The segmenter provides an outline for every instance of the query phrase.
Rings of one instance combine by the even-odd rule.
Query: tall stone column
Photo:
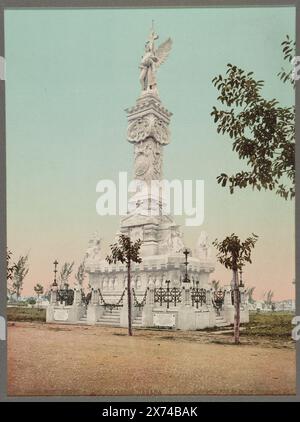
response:
[[[146,91],[138,99],[135,106],[127,109],[128,125],[127,140],[134,145],[134,172],[133,179],[139,182],[136,192],[133,197],[129,199],[129,215],[123,218],[121,225],[121,231],[142,239],[141,253],[145,256],[154,255],[158,253],[158,231],[163,208],[162,195],[159,183],[162,179],[163,151],[164,147],[170,142],[169,126],[171,114],[162,104],[157,94],[152,91]]]
[[[77,305],[81,305],[82,301],[82,290],[80,289],[75,287],[74,290],[74,299],[73,304],[79,306]]]
[[[181,305],[184,307],[188,307],[191,306],[191,293],[190,286],[188,285],[182,287],[182,301]]]
[[[154,286],[152,285],[147,288],[147,291],[146,302],[142,310],[142,326],[145,327],[149,327],[153,326],[153,309],[155,304],[154,301]]]
[[[152,285],[147,288],[146,305],[149,306],[153,306],[154,304],[154,286]]]
[[[240,293],[240,299],[241,297],[240,303],[241,307],[240,308],[240,322],[243,323],[248,323],[249,321],[249,309],[246,290],[244,287],[240,287],[239,289]]]
[[[50,303],[51,305],[55,305],[57,302],[57,289],[52,288],[51,290],[50,297]]]
[[[91,304],[94,306],[99,304],[99,294],[98,290],[92,288],[91,297]]]
[[[213,289],[211,288],[206,291],[206,301],[207,307],[209,311],[209,327],[214,327],[216,323],[216,311],[214,307],[212,302],[213,296]]]

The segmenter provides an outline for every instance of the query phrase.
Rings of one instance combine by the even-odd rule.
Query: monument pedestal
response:
[[[87,322],[91,324],[96,324],[96,322],[100,319],[104,312],[104,306],[102,306],[98,304],[89,304],[87,310]]]

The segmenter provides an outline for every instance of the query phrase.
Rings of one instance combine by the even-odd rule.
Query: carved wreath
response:
[[[130,124],[128,128],[128,140],[131,142],[139,142],[146,139],[146,138],[151,136],[159,143],[164,145],[169,143],[169,131],[166,125],[162,120],[155,117],[154,116],[148,117],[145,116],[137,119]]]

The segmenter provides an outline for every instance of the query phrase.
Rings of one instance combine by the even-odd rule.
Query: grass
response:
[[[293,327],[292,322],[291,322],[294,316],[294,314],[286,312],[270,312],[268,313],[256,313],[254,314],[250,313],[250,320],[248,324],[243,324],[244,328],[241,332],[241,336],[263,337],[267,337],[275,339],[291,339],[291,335]]]
[[[7,310],[7,320],[10,321],[16,321],[37,322],[46,322],[46,310],[44,309],[30,308],[23,307],[25,308],[17,307],[8,307]]]
[[[250,322],[246,324],[242,324],[243,328],[240,333],[243,338],[245,336],[250,337],[263,337],[271,339],[286,340],[290,340],[293,327],[291,322],[294,315],[286,312],[271,312],[269,313],[250,313]],[[7,321],[14,321],[39,322],[46,322],[46,311],[45,309],[13,307],[9,307],[7,310]],[[210,328],[200,331],[216,331],[216,328]],[[219,329],[224,331],[224,327]]]

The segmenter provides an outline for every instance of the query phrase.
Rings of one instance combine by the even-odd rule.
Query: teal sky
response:
[[[117,179],[118,171],[132,171],[133,147],[126,140],[126,116],[124,109],[133,105],[140,92],[138,66],[153,18],[161,42],[171,35],[174,42],[170,56],[158,72],[158,87],[163,104],[173,113],[171,124],[172,142],[164,150],[164,174],[167,179],[203,179],[205,183],[205,223],[199,228],[183,227],[185,241],[192,249],[201,230],[205,229],[213,240],[235,232],[243,238],[254,232],[260,236],[253,258],[253,264],[246,269],[245,278],[248,285],[255,285],[258,299],[268,289],[275,290],[275,299],[294,297],[294,202],[287,202],[270,192],[238,191],[233,195],[217,184],[216,177],[222,172],[232,173],[245,167],[231,150],[231,142],[224,136],[218,135],[210,113],[213,106],[217,104],[217,93],[211,82],[214,76],[225,71],[228,62],[255,73],[255,78],[266,81],[263,93],[268,98],[277,98],[283,106],[294,104],[294,93],[291,87],[282,83],[276,75],[284,64],[280,44],[287,34],[295,36],[295,9],[287,8],[234,8],[126,10],[10,10],[5,13],[7,171],[8,246],[16,256],[29,252],[30,271],[25,281],[24,294],[31,294],[33,285],[39,282],[46,285],[52,280],[52,262],[56,257],[61,263],[74,259],[78,265],[86,249],[89,237],[96,229],[100,232],[107,248],[119,226],[119,217],[99,217],[95,210],[97,181],[101,179]],[[218,265],[214,277],[227,284],[232,276]],[[183,223],[183,218],[176,217],[177,223]]]

